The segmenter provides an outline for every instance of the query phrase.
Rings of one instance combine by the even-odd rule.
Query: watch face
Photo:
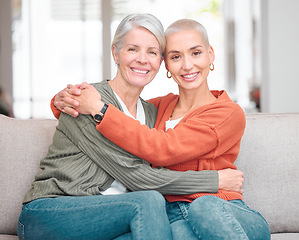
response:
[[[96,121],[100,122],[103,118],[100,114],[95,114],[94,117],[95,121]]]

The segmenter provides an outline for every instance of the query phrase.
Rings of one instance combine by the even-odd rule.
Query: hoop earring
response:
[[[211,72],[212,71],[214,70],[214,65],[215,64],[211,63],[209,68]]]
[[[169,73],[168,69],[166,75],[168,76],[166,77],[170,79],[172,77],[170,71]],[[169,75],[170,72],[170,76]]]

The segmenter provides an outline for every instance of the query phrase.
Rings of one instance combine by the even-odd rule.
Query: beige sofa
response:
[[[292,240],[299,239],[299,113],[294,114],[248,114],[246,130],[242,142],[240,154],[237,163],[238,168],[245,173],[244,191],[244,198],[249,206],[261,212],[269,223],[273,240],[279,239]],[[39,169],[39,160],[46,155],[48,146],[51,143],[57,120],[17,120],[0,115],[0,239],[17,239],[17,220],[21,210],[21,203],[24,196]]]

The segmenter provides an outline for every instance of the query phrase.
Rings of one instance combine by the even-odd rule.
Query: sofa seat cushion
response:
[[[271,240],[298,240],[299,238],[299,233],[282,233],[278,234],[271,234]]]
[[[18,240],[18,236],[14,235],[4,235],[0,234],[0,240]]]

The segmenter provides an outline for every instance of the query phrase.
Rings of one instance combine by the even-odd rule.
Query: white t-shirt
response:
[[[145,115],[143,106],[141,101],[140,98],[138,99],[137,104],[136,118],[133,117],[128,110],[126,106],[118,95],[114,92],[126,115],[131,117],[137,120],[142,124],[145,124]],[[101,194],[106,195],[112,195],[126,193],[127,191],[126,187],[118,181],[116,180],[114,180],[114,181],[111,185],[107,190],[101,192]]]
[[[166,130],[164,131],[167,131],[169,129],[173,129],[180,121],[183,117],[181,117],[181,118],[173,120],[171,120],[171,117],[167,122],[166,120],[166,125],[165,126]]]

